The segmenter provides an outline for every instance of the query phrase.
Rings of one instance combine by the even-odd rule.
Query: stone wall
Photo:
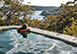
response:
[[[74,37],[67,35],[54,32],[52,32],[48,31],[35,28],[29,27],[31,30],[31,32],[36,33],[43,35],[47,37],[49,37],[62,40],[67,42],[70,43],[77,44],[77,38],[75,37]],[[2,26],[4,27],[0,27],[0,31],[10,29],[16,29],[21,26]]]

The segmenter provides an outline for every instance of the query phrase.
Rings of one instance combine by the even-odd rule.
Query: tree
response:
[[[2,24],[3,20],[4,19],[0,18],[0,26]]]
[[[5,16],[6,23],[5,21],[6,25],[7,24],[9,19],[19,18],[21,17],[23,18],[22,19],[26,18],[26,16],[34,12],[35,10],[36,9],[32,8],[28,5],[21,4],[23,3],[19,1],[24,1],[22,0],[0,0],[0,4],[4,5],[2,7],[2,9],[3,13],[2,13],[0,17],[1,17],[1,18]],[[23,16],[24,17],[22,17],[22,16]]]
[[[75,1],[69,1],[65,4],[61,4],[60,9],[61,7],[61,13],[60,13],[56,16],[51,15],[47,17],[46,21],[45,19],[46,23],[50,24],[47,28],[48,31],[49,29],[53,31],[60,32],[58,33],[63,33],[77,37],[77,3],[76,2],[77,0],[73,0]],[[74,23],[75,23],[75,24],[74,25]]]
[[[73,22],[69,28],[67,25],[65,29],[64,27],[63,33],[66,34],[76,37],[77,37],[77,20],[75,20],[72,18],[69,20],[73,21]]]

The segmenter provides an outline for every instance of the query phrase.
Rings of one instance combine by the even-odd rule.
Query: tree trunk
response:
[[[8,20],[9,19],[6,19],[5,24],[7,27]]]
[[[9,15],[6,20],[5,23],[6,26],[9,25],[7,24],[9,19],[10,19],[11,15]]]

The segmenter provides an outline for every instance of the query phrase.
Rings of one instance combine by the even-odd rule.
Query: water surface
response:
[[[74,47],[63,42],[58,40],[48,38],[42,35],[37,34],[33,33],[28,34],[27,37],[28,38],[23,38],[23,37],[19,32],[18,34],[16,29],[11,29],[13,30],[2,31],[4,32],[0,31],[0,46],[2,46],[2,48],[0,48],[0,52],[2,52],[6,54],[77,54],[77,47]]]

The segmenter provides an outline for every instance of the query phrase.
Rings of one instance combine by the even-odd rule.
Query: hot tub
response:
[[[50,38],[46,37],[43,35],[38,34],[30,32],[32,33],[28,34],[27,35],[25,39],[22,34],[18,33],[16,29],[12,29],[10,30],[0,31],[0,46],[1,46],[0,50],[1,54],[3,53],[6,54],[77,54],[77,47],[75,47],[60,40],[57,40],[53,38]]]

